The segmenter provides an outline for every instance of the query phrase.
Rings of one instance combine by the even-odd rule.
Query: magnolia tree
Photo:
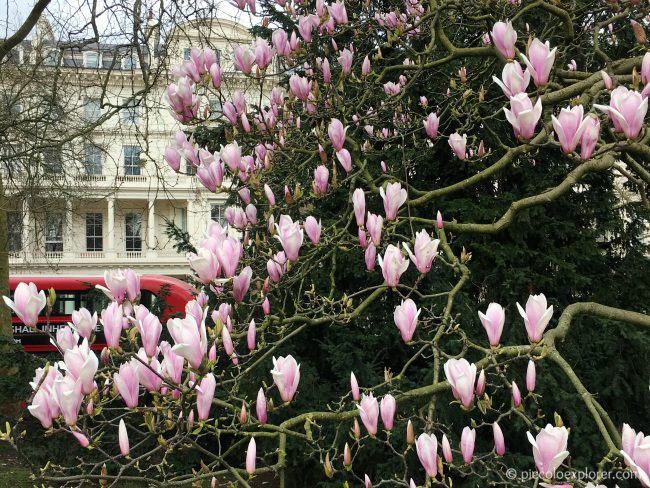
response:
[[[613,418],[558,347],[571,339],[573,318],[582,314],[620,322],[622,327],[650,327],[649,315],[582,300],[557,310],[551,288],[499,304],[460,300],[472,283],[472,250],[458,244],[457,236],[494,234],[515,224],[526,209],[547,205],[574,192],[588,192],[590,175],[627,179],[643,202],[650,177],[650,153],[645,123],[650,85],[650,55],[644,50],[648,5],[641,1],[550,2],[538,1],[362,3],[284,2],[258,4],[241,0],[237,7],[265,17],[254,44],[234,50],[235,67],[254,81],[267,78],[274,59],[287,71],[267,102],[250,106],[241,92],[226,100],[220,90],[222,72],[214,52],[194,49],[165,94],[173,114],[188,129],[175,135],[165,153],[166,162],[178,172],[183,159],[196,166],[196,177],[210,192],[232,190],[235,204],[226,211],[230,231],[213,221],[203,236],[194,236],[188,261],[198,283],[197,294],[182,316],[162,321],[139,303],[139,277],[131,270],[106,271],[103,290],[112,302],[98,317],[83,309],[72,313],[72,323],[54,338],[63,360],[36,371],[28,409],[48,435],[67,436],[88,450],[69,464],[49,464],[38,473],[42,480],[74,487],[82,480],[120,487],[125,480],[146,481],[153,486],[216,486],[221,479],[246,488],[262,477],[275,477],[279,486],[299,485],[295,467],[321,465],[301,486],[445,486],[460,485],[558,486],[613,485],[650,486],[650,437]],[[577,434],[556,413],[562,405],[545,405],[536,380],[539,370],[554,370],[574,393],[600,438],[590,449],[599,457],[587,478],[570,462],[585,446],[571,442]],[[553,160],[564,172],[551,188],[513,200],[501,176],[516,167],[525,176]],[[34,325],[41,310],[49,311],[56,296],[22,283],[8,304],[26,325]],[[445,210],[456,197],[483,199],[486,193],[502,215],[492,221],[468,221]],[[205,121],[206,91],[222,98],[226,139],[218,150],[214,139],[196,138]],[[314,350],[332,329],[348,339],[330,347],[350,351],[349,367],[325,373]],[[388,351],[361,365],[354,357],[374,358],[366,348],[375,336],[385,337]],[[383,373],[383,379],[366,385],[356,379],[355,368]],[[91,347],[99,323],[109,345],[97,356]],[[171,456],[183,452],[196,461],[191,470],[184,470]],[[20,423],[3,437],[18,445],[23,435]],[[314,392],[337,390],[326,398]]]

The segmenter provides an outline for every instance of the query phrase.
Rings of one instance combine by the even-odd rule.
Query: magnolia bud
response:
[[[529,360],[526,376],[526,386],[528,391],[532,393],[535,389],[536,381],[536,370],[535,363],[531,360]]]
[[[347,442],[344,448],[344,458],[343,462],[344,466],[349,467],[351,467],[352,464],[351,451],[349,446]]]
[[[415,443],[415,437],[413,425],[411,421],[412,420],[408,420],[407,425],[407,429],[406,438],[407,444],[412,445]]]
[[[361,437],[361,433],[360,426],[357,419],[355,417],[353,426],[352,431],[356,440],[359,440]]]
[[[248,419],[247,411],[245,403],[242,403],[242,406],[240,411],[239,420],[242,425],[246,424]]]
[[[485,390],[485,382],[486,380],[485,375],[485,371],[481,369],[476,385],[475,392],[477,397],[478,397],[482,396]]]
[[[515,408],[518,408],[521,402],[521,394],[519,389],[515,382],[513,380],[512,385],[512,396],[513,404]]]
[[[443,220],[442,215],[440,211],[437,212],[436,222],[438,230],[442,230],[443,228]]]
[[[332,478],[334,475],[334,470],[331,463],[329,455],[327,452],[326,457],[324,463],[324,468],[325,474],[328,478]]]

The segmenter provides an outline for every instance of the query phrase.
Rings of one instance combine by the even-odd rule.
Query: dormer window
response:
[[[83,64],[84,68],[99,68],[100,57],[98,52],[83,52]]]

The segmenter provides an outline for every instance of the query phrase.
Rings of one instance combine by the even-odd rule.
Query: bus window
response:
[[[56,300],[50,315],[53,316],[71,315],[71,313],[75,310],[76,306],[76,300],[77,294],[74,292],[57,292]],[[44,308],[42,314],[45,314],[47,308]]]
[[[92,288],[87,291],[81,292],[80,299],[80,306],[89,310],[92,315],[95,312],[99,313],[108,306],[110,301],[102,291]]]

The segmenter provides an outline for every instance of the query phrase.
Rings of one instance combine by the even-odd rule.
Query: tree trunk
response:
[[[0,177],[0,296],[9,296],[9,256],[7,247],[8,241],[7,210],[8,199],[5,197],[3,179]],[[0,303],[0,336],[12,337],[11,316],[10,310],[5,304],[3,300]]]

